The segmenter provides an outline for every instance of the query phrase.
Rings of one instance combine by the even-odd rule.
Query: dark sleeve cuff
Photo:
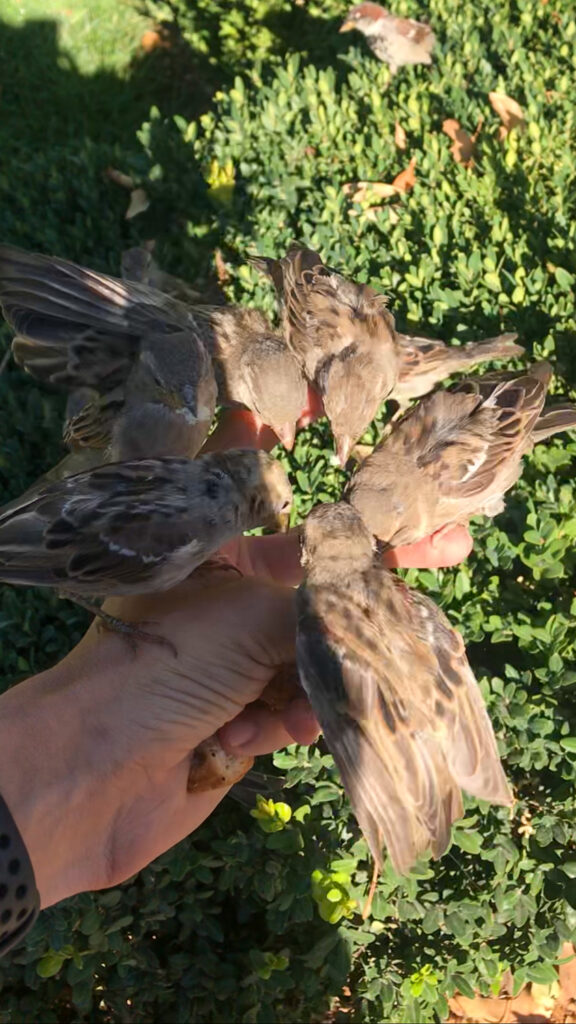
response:
[[[0,794],[0,957],[21,940],[33,925],[39,913],[40,903],[32,865],[22,838],[10,811]]]

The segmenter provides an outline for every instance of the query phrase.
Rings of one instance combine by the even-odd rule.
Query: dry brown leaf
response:
[[[150,52],[158,47],[162,45],[162,40],[158,31],[152,30],[147,30],[142,36],[140,42],[142,49],[146,52]]]
[[[502,123],[499,134],[500,139],[504,139],[511,129],[524,130],[526,122],[522,108],[515,100],[505,94],[492,92],[487,95],[494,110],[500,118]]]
[[[393,187],[400,192],[407,192],[414,186],[416,179],[415,169],[416,165],[416,157],[413,157],[410,161],[408,166],[406,169],[396,176],[392,183]]]
[[[128,208],[125,214],[125,219],[131,219],[148,209],[150,204],[148,195],[143,188],[137,188],[132,191]]]
[[[128,175],[113,167],[107,167],[104,173],[106,177],[115,184],[127,189],[134,189],[134,182],[131,176]]]
[[[344,194],[349,195],[352,202],[357,203],[379,199],[386,199],[408,191],[414,186],[416,178],[415,173],[416,157],[410,160],[408,167],[397,175],[391,183],[362,181],[354,183],[348,183],[343,186]]]
[[[139,43],[141,47],[147,54],[158,48],[168,48],[170,45],[170,35],[166,28],[161,26],[152,28],[144,32]]]
[[[405,131],[398,121],[396,121],[395,124],[394,141],[396,146],[401,150],[405,150],[407,146],[407,137]]]
[[[472,138],[461,126],[459,121],[455,119],[447,119],[443,122],[442,131],[452,140],[453,145],[449,148],[455,162],[460,163],[465,167],[469,167],[472,165],[474,156],[474,142]]]
[[[214,255],[214,262],[217,278],[219,284],[225,284],[230,281],[230,274],[224,260],[220,249],[216,248]]]

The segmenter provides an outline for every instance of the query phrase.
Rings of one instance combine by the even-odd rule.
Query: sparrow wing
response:
[[[336,593],[304,586],[300,589],[297,654],[301,679],[324,731],[360,825],[378,865],[381,861],[381,845],[384,840],[396,870],[404,873],[430,845],[435,858],[441,856],[449,843],[451,823],[462,814],[460,786],[495,802],[509,802],[510,797],[498,758],[491,727],[464,652],[461,638],[427,606],[413,608],[403,595],[401,601],[383,570],[376,569],[364,575],[364,582],[348,580],[346,588]]]
[[[39,379],[68,388],[92,387],[99,391],[111,389],[124,381],[128,375],[142,335],[154,330],[169,335],[183,326],[194,327],[194,322],[186,306],[144,285],[122,281],[57,258],[29,253],[4,244],[0,249],[0,300],[5,317],[15,331],[13,350],[16,361]]]

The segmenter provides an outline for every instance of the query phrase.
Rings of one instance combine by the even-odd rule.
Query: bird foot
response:
[[[146,631],[142,627],[146,625],[153,625],[153,621],[129,622],[98,609],[94,613],[98,620],[97,627],[99,631],[106,630],[117,633],[123,636],[133,652],[136,652],[140,643],[148,643],[160,645],[169,649],[174,658],[178,658],[178,652],[176,647],[171,641],[159,634]]]
[[[74,593],[63,590],[59,592],[61,597],[72,601],[89,612],[98,619],[97,626],[99,631],[105,629],[123,636],[133,651],[136,652],[139,643],[143,642],[157,644],[167,647],[175,658],[179,658],[176,646],[169,640],[159,634],[148,632],[142,628],[146,625],[154,625],[152,621],[130,622],[106,612],[96,603]]]
[[[217,736],[215,735],[198,745],[192,753],[188,778],[187,788],[190,793],[205,792],[229,786],[239,781],[252,767],[254,763],[254,757],[240,754],[229,754],[225,752]]]

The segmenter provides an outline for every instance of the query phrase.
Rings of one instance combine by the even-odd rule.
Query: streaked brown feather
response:
[[[367,525],[380,539],[393,546],[412,543],[450,525],[467,522],[471,516],[479,514],[495,515],[502,507],[504,494],[520,476],[523,456],[544,433],[536,427],[541,416],[551,369],[548,364],[538,364],[528,371],[518,374],[488,374],[464,380],[446,391],[440,390],[424,398],[401,419],[361,465],[347,488],[346,497],[362,515]],[[555,429],[565,429],[573,418],[568,414],[554,418]]]
[[[412,590],[373,559],[370,538],[357,515],[344,505],[316,507],[304,526],[304,548],[307,577],[298,594],[297,658],[301,678],[334,756],[361,828],[379,865],[384,841],[397,871],[405,872],[429,846],[436,857],[441,856],[449,843],[451,824],[462,813],[461,788],[496,803],[511,803],[511,796],[501,767],[491,727],[478,687],[468,664],[462,640],[431,600]],[[356,571],[351,570],[351,560],[357,561]]]

